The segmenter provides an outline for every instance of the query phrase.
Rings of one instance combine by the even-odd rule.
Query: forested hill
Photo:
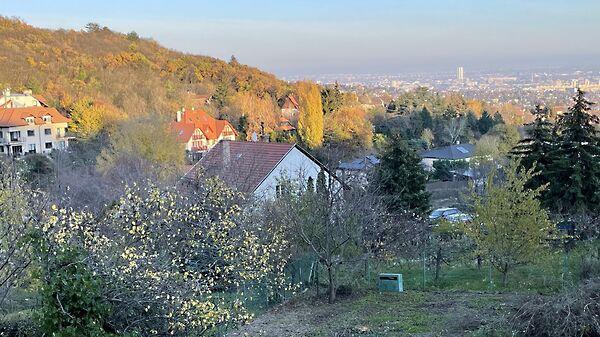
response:
[[[251,67],[239,64],[234,58],[229,62],[210,57],[186,54],[163,47],[153,40],[140,38],[135,32],[121,34],[95,24],[89,24],[80,31],[39,29],[17,19],[0,17],[0,84],[1,88],[10,87],[13,91],[32,89],[35,94],[42,94],[52,106],[67,109],[75,101],[84,97],[101,102],[129,115],[148,112],[171,113],[181,106],[188,90],[200,94],[211,94],[217,91],[222,95],[221,109],[235,101],[236,94],[241,93],[276,104],[276,99],[286,92],[286,84],[272,75]]]

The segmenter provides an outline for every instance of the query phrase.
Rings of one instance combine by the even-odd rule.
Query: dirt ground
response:
[[[243,336],[287,336],[294,337],[317,336],[422,336],[468,336],[492,323],[501,324],[507,316],[526,299],[523,295],[509,294],[491,294],[472,292],[417,292],[413,291],[399,294],[370,292],[341,299],[331,306],[325,300],[307,296],[276,307],[255,319],[252,323],[228,334],[228,337]]]

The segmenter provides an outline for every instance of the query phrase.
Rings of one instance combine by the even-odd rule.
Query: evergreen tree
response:
[[[212,99],[215,103],[218,109],[222,109],[228,104],[229,100],[229,86],[224,80],[217,85],[214,95],[213,93]]]
[[[239,140],[246,141],[247,139],[247,133],[249,125],[248,118],[246,115],[242,115],[239,117],[238,126],[238,136]]]
[[[431,114],[427,107],[422,107],[424,108],[420,111],[419,115],[421,119],[422,123],[424,129],[432,129],[433,127],[433,119]]]
[[[338,110],[343,104],[343,95],[339,88],[339,84],[336,82],[333,87],[328,87],[324,88],[321,92],[322,103],[323,107],[323,113],[328,114],[332,113]]]
[[[502,116],[499,112],[496,112],[493,116],[494,125],[503,124],[505,124],[505,122]]]
[[[482,116],[479,118],[478,123],[478,129],[480,134],[482,135],[487,133],[494,125],[494,121],[487,111],[483,111]]]
[[[408,146],[405,140],[398,135],[391,136],[387,147],[382,155],[381,162],[376,172],[374,184],[371,186],[376,190],[375,192],[383,196],[383,200],[390,212],[399,213],[409,210],[422,215],[426,213],[429,209],[429,193],[425,190],[426,179],[426,175],[421,164],[421,160],[417,153]]]
[[[551,165],[550,154],[553,149],[553,126],[549,119],[550,111],[547,107],[543,107],[538,104],[531,112],[536,118],[530,125],[529,137],[522,139],[512,151],[511,155],[520,159],[521,165],[527,170],[532,169],[535,164],[536,169],[540,174],[533,176],[527,186],[534,189],[542,186],[548,183],[548,169]]]
[[[579,89],[573,99],[574,103],[567,112],[558,117],[555,134],[556,144],[555,150],[551,154],[552,163],[548,169],[551,183],[547,198],[548,205],[557,207],[559,211],[571,213],[588,210],[597,210],[600,204],[600,158],[599,135],[596,126],[600,121],[598,117],[589,113],[593,104],[584,97],[584,92]]]

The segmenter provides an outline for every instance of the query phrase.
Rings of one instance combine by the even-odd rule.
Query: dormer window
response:
[[[42,116],[42,120],[46,123],[50,123],[51,121],[51,116],[49,115],[44,115],[46,116]]]
[[[34,117],[25,117],[25,119],[26,123],[30,125],[34,124]]]

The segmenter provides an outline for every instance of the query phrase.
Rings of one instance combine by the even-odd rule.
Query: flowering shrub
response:
[[[201,335],[220,326],[247,322],[252,316],[245,305],[249,292],[235,292],[240,287],[248,289],[257,284],[267,287],[271,293],[284,286],[283,269],[287,260],[284,251],[286,243],[281,232],[268,232],[257,225],[248,224],[235,200],[240,196],[211,179],[203,192],[185,195],[174,189],[159,188],[149,183],[144,186],[136,185],[126,188],[122,197],[98,217],[83,211],[54,208],[41,230],[44,243],[40,261],[47,266],[58,256],[76,247],[87,253],[82,261],[95,278],[102,280],[101,297],[111,308],[104,323],[106,330],[120,334],[161,335]],[[47,274],[41,279],[47,284],[52,282],[53,274]],[[57,300],[63,302],[61,293],[56,293]]]

